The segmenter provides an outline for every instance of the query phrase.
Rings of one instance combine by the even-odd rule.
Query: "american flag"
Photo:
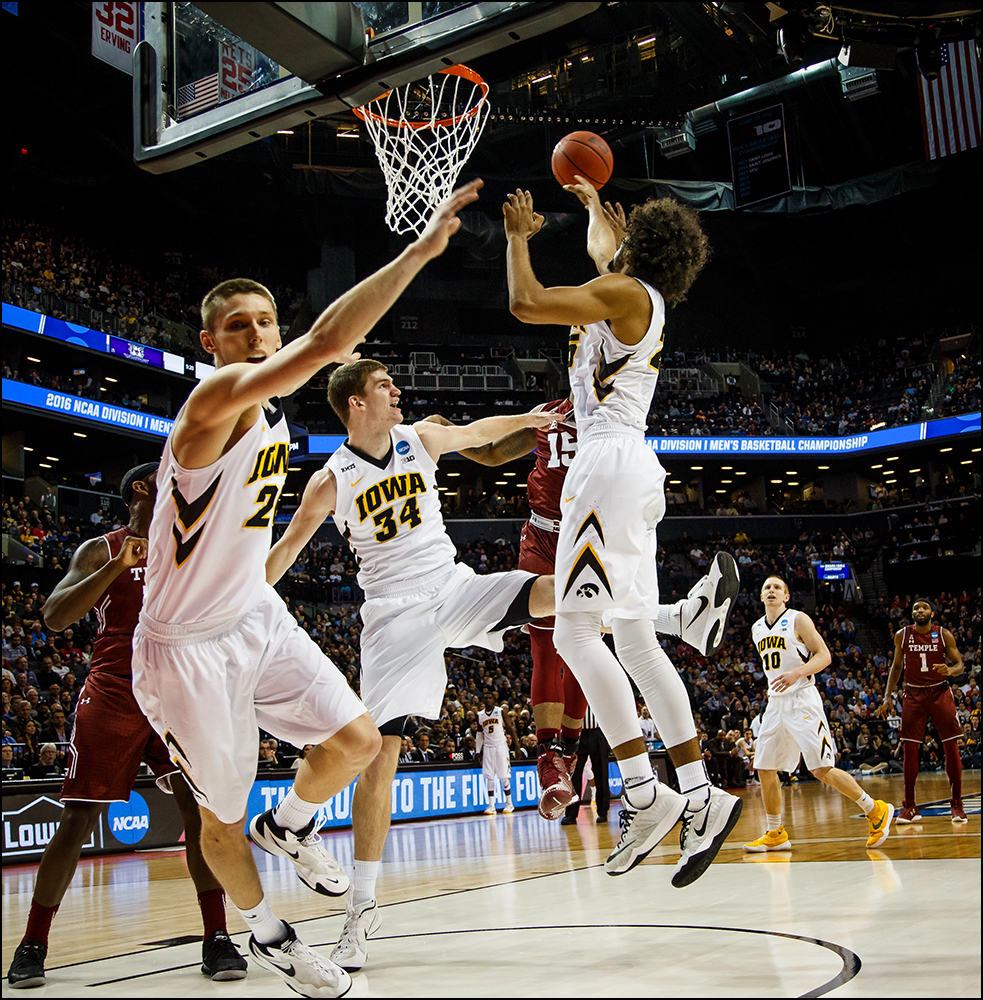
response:
[[[218,101],[219,95],[219,77],[218,72],[178,88],[177,93],[177,109],[179,116],[183,118],[215,105]]]
[[[942,68],[937,79],[931,82],[919,74],[920,102],[926,161],[979,146],[981,135],[981,99],[980,66],[974,41],[961,41],[942,45]]]

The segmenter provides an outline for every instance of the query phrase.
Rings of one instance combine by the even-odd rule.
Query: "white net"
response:
[[[388,194],[386,212],[386,224],[395,233],[422,233],[434,208],[450,195],[461,171],[482,133],[488,117],[487,86],[479,76],[467,67],[457,66],[392,91],[354,111],[365,123],[374,143],[377,157],[386,179]]]

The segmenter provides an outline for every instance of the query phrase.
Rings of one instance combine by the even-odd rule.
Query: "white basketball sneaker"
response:
[[[286,982],[298,994],[309,997],[332,998],[342,997],[351,989],[352,979],[346,971],[311,949],[298,939],[293,928],[288,923],[288,937],[277,945],[264,945],[251,936],[249,943],[249,950],[257,965],[274,973]]]
[[[376,899],[354,906],[350,898],[346,908],[346,921],[338,943],[331,953],[331,960],[347,971],[352,972],[362,969],[367,959],[367,939],[381,926],[381,915]]]
[[[709,571],[690,591],[687,598],[679,603],[680,614],[681,638],[706,656],[713,655],[725,641],[727,623],[739,591],[739,576],[736,561],[729,553],[718,552]]]
[[[268,854],[289,858],[294,865],[298,876],[308,887],[321,894],[335,897],[344,895],[349,890],[350,880],[340,865],[325,849],[318,834],[314,830],[315,818],[303,829],[295,833],[278,825],[273,818],[273,810],[269,810],[251,820],[249,827],[249,839]]]

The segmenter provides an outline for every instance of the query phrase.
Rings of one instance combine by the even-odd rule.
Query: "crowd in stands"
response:
[[[159,254],[140,265],[92,245],[82,237],[70,235],[30,219],[9,218],[3,224],[3,301],[187,357],[210,361],[196,335],[201,326],[198,306],[205,291],[224,279],[244,272],[268,285],[277,300],[281,323],[287,321],[288,310],[297,298],[293,290],[258,269],[253,259],[239,268],[230,261],[220,270],[185,255]]]
[[[882,339],[874,350],[864,346],[815,359],[804,353],[787,353],[757,360],[757,370],[773,387],[771,401],[797,435],[842,436],[882,427],[895,427],[924,420],[923,409],[927,406],[939,365],[930,361],[924,343],[901,340],[891,349]],[[973,360],[961,361],[946,373],[942,399],[933,409],[932,418],[980,410],[980,362],[978,350]],[[952,363],[943,358],[941,362],[947,370]]]

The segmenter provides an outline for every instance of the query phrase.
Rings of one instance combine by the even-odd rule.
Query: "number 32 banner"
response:
[[[92,4],[92,23],[91,46],[92,55],[126,73],[132,75],[132,57],[134,49],[141,36],[140,3],[102,2]]]

